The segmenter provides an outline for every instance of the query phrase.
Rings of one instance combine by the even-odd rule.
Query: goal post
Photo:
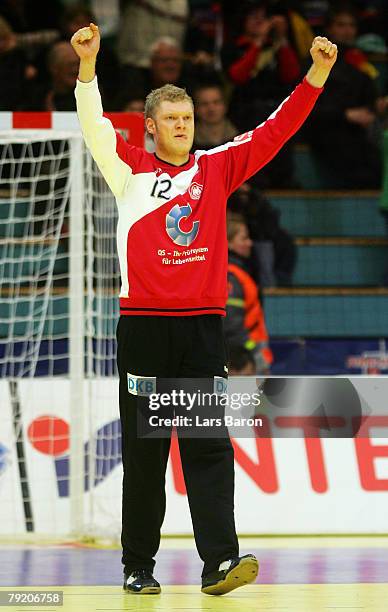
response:
[[[84,250],[83,246],[84,234],[84,179],[83,144],[80,138],[70,140],[70,170],[69,231],[69,351],[70,358],[69,365],[70,391],[70,459],[69,482],[70,510],[70,521],[73,533],[76,537],[82,533],[84,514],[83,496],[85,475],[83,449],[84,431],[82,413],[78,407],[83,405],[83,394],[85,351],[84,298]]]
[[[121,477],[107,485],[105,475],[119,467],[121,442],[116,398],[115,329],[118,313],[119,270],[115,244],[117,214],[114,198],[84,144],[76,113],[1,113],[0,118],[0,406],[2,426],[0,436],[0,495],[4,502],[0,506],[0,536],[23,537],[27,531],[41,535],[77,537],[106,534],[117,536],[120,517]],[[144,146],[144,121],[141,113],[107,113],[107,117],[131,144]],[[112,516],[112,494],[116,497]]]

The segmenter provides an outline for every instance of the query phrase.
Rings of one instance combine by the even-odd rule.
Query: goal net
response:
[[[0,537],[23,537],[30,532],[51,537],[118,536],[121,522],[121,444],[118,410],[115,333],[118,315],[119,269],[116,253],[116,209],[113,196],[85,147],[73,113],[53,113],[47,130],[47,113],[19,117],[17,113],[0,113],[0,127],[9,126],[0,132],[0,436]],[[137,145],[143,142],[143,120],[140,114],[111,115],[112,122]]]

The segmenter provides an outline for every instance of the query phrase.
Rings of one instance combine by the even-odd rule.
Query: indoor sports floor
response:
[[[120,553],[117,548],[97,548],[89,545],[71,544],[0,544],[0,591],[17,590],[64,590],[64,607],[51,605],[27,607],[20,605],[1,609],[76,612],[130,610],[156,611],[205,610],[249,612],[267,611],[278,612],[316,612],[327,611],[388,612],[388,536],[375,537],[240,538],[241,554],[252,552],[259,558],[260,567],[258,583],[241,588],[221,597],[208,596],[200,593],[201,563],[191,538],[163,538],[154,575],[162,584],[162,595],[131,595],[122,591]]]

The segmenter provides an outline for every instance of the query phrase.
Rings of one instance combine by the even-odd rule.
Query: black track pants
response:
[[[147,316],[121,316],[117,328],[118,347],[117,356],[120,379],[120,414],[122,430],[122,455],[124,472],[122,507],[122,562],[127,573],[138,568],[154,569],[154,557],[160,545],[160,531],[165,513],[165,474],[170,445],[170,438],[142,438],[137,436],[137,397],[128,393],[127,372],[137,376],[154,376],[162,378],[191,378],[225,376],[226,356],[222,320],[219,315],[202,315],[189,317]],[[234,461],[233,448],[229,438],[182,438],[178,441],[197,549],[204,564],[202,576],[217,568],[220,562],[239,554],[234,519]]]

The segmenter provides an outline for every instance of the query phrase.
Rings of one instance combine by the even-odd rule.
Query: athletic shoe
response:
[[[128,575],[124,573],[124,582],[123,587],[127,592],[137,594],[159,594],[161,590],[160,584],[156,581],[152,574],[152,570],[142,569],[137,569]]]
[[[250,554],[240,557],[236,557],[225,561],[220,564],[218,569],[210,573],[203,577],[201,592],[211,595],[221,595],[229,592],[238,587],[254,582],[258,574],[258,561],[254,555]]]

